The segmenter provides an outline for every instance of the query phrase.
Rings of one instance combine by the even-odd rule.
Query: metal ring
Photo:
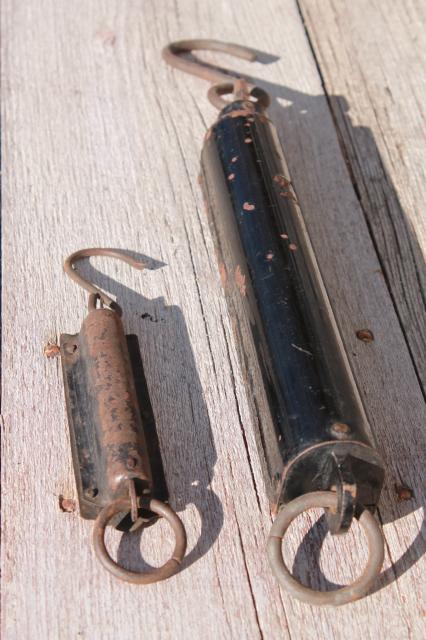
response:
[[[164,580],[170,577],[178,571],[186,550],[186,532],[180,519],[177,515],[169,506],[158,500],[151,499],[147,508],[168,521],[175,535],[175,546],[172,557],[162,566],[153,570],[143,573],[126,570],[111,558],[106,548],[104,537],[105,529],[109,522],[117,513],[130,510],[131,505],[129,499],[118,499],[102,509],[94,523],[93,536],[93,543],[96,555],[103,566],[116,577],[122,580],[136,584],[149,584]]]
[[[381,528],[372,514],[368,510],[364,510],[360,516],[359,521],[365,532],[368,541],[369,555],[367,564],[362,574],[352,583],[334,591],[324,592],[313,590],[299,583],[291,574],[284,562],[282,554],[282,540],[288,528],[294,519],[308,509],[317,507],[332,508],[337,508],[337,496],[334,492],[326,491],[319,491],[306,494],[295,499],[283,507],[279,512],[273,524],[267,543],[267,553],[270,565],[281,586],[288,591],[290,595],[306,603],[314,605],[340,605],[354,601],[365,595],[381,570],[384,558],[384,542]]]
[[[214,85],[209,88],[207,95],[208,99],[212,105],[221,110],[233,102],[236,99],[229,101],[225,100],[220,96],[234,93],[235,82],[230,82],[228,83],[223,83]],[[252,103],[254,109],[256,107],[262,111],[268,107],[270,103],[270,98],[269,94],[258,86],[249,85],[250,89],[248,95],[254,97],[258,100]]]

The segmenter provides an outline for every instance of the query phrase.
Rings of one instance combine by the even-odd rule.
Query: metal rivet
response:
[[[350,429],[349,425],[339,422],[337,422],[332,424],[330,430],[332,434],[339,438],[343,438],[347,436],[349,434],[350,430]]]
[[[371,330],[367,329],[361,329],[357,331],[356,332],[356,337],[360,340],[366,343],[368,343],[374,341],[374,336]]]
[[[69,355],[73,355],[77,349],[79,347],[74,343],[65,343],[64,345],[64,349],[65,353]]]
[[[128,459],[127,457],[126,464],[127,468],[132,469],[134,469],[135,468],[137,464],[137,460],[133,457],[129,457]]]
[[[44,355],[48,358],[54,358],[60,355],[60,349],[59,345],[56,344],[49,341],[44,347]]]
[[[98,492],[98,489],[96,488],[90,487],[92,488],[88,488],[85,492],[85,496],[89,498],[93,498],[97,496]]]

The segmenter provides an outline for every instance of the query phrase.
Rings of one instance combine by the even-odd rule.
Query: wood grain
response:
[[[324,12],[324,3],[317,0],[299,0],[322,76],[343,151],[348,161],[356,188],[400,322],[424,391],[426,386],[426,262],[426,227],[424,209],[426,186],[424,175],[426,152],[424,129],[424,104],[426,53],[426,4],[412,0],[405,3],[363,0],[356,2],[345,0],[332,0]]]
[[[3,638],[49,638],[132,639],[136,637],[167,638],[347,638],[419,638],[425,635],[421,587],[423,464],[425,411],[415,370],[348,171],[297,6],[292,0],[200,3],[193,0],[154,2],[32,0],[22,3],[4,0],[2,7],[3,291],[3,467]],[[164,67],[159,54],[164,43],[184,37],[215,37],[250,45],[278,57],[253,64],[237,62],[240,70],[256,77],[275,99],[270,114],[277,125],[297,193],[377,443],[388,467],[387,482],[380,508],[388,548],[384,572],[374,593],[363,600],[336,610],[316,609],[289,599],[269,573],[264,547],[271,523],[248,406],[197,178],[203,134],[216,113],[207,101],[205,83]],[[77,331],[85,313],[86,295],[67,279],[60,268],[65,255],[85,246],[116,246],[147,256],[150,268],[141,273],[112,260],[99,260],[84,272],[120,299],[127,329],[139,336],[160,439],[172,505],[179,510],[189,535],[189,556],[182,572],[167,582],[142,588],[114,581],[96,562],[90,544],[91,523],[59,509],[59,495],[75,498],[59,362],[43,357],[43,346],[60,333]],[[366,552],[357,528],[346,537],[326,540],[320,567],[331,582],[348,581],[360,568]],[[325,586],[312,558],[325,531],[308,515],[293,526],[287,551],[303,579]],[[155,564],[167,556],[165,527],[160,523],[141,536],[144,561]],[[122,564],[135,569],[145,566],[138,554],[139,541],[110,534]],[[415,491],[412,501],[398,502],[394,484],[407,484]],[[367,345],[355,338],[357,328],[371,328],[376,340]]]

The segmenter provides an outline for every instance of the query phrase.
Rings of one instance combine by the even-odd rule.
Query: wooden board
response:
[[[426,386],[426,317],[425,302],[426,280],[426,227],[424,209],[426,190],[424,171],[426,160],[426,147],[424,143],[424,71],[426,63],[426,44],[424,36],[426,21],[426,4],[413,1],[403,2],[332,0],[324,12],[324,3],[317,0],[301,0],[300,4],[306,22],[306,26],[322,76],[343,152],[348,162],[357,193],[378,254],[384,277],[390,291],[423,391]]]
[[[200,3],[193,0],[154,2],[32,0],[22,3],[4,0],[2,8],[3,238],[3,404],[2,408],[3,638],[78,638],[126,640],[136,637],[167,638],[347,638],[421,638],[425,635],[421,587],[423,464],[425,412],[418,380],[342,151],[297,6],[292,0]],[[387,483],[379,509],[387,544],[386,565],[372,596],[336,610],[313,608],[291,600],[279,589],[268,568],[264,548],[271,523],[248,406],[197,178],[203,134],[216,113],[207,100],[204,82],[168,69],[159,59],[163,44],[184,37],[215,37],[253,46],[272,55],[267,64],[234,62],[242,72],[253,75],[275,98],[270,113],[277,126],[328,290],[380,451],[387,462]],[[75,498],[59,361],[43,357],[43,346],[62,332],[76,332],[85,313],[86,295],[66,278],[60,267],[66,254],[85,246],[115,246],[146,256],[151,269],[141,273],[113,260],[100,260],[82,271],[120,299],[127,329],[139,335],[172,501],[188,529],[189,553],[183,572],[165,583],[140,588],[115,581],[98,565],[90,546],[91,523],[60,510],[58,497]],[[320,565],[330,582],[345,582],[359,570],[366,555],[358,529],[340,539],[326,539]],[[293,527],[287,551],[299,574],[324,587],[325,583],[312,559],[324,530],[319,526],[307,535],[313,520],[309,514]],[[154,565],[168,556],[166,529],[160,523],[142,535],[143,560]],[[110,535],[121,562],[135,570],[145,565],[138,554],[139,540]],[[414,499],[399,503],[394,485],[405,483],[414,490]],[[367,345],[356,339],[355,330],[366,327],[374,331],[375,341]]]

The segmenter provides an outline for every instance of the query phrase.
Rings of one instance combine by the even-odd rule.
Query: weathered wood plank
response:
[[[156,2],[62,2],[29,0],[26,4],[3,1],[3,74],[2,85],[4,176],[3,230],[3,629],[5,638],[133,638],[145,633],[154,638],[346,637],[349,628],[353,637],[422,637],[419,537],[423,469],[419,459],[424,411],[415,372],[374,252],[364,218],[349,177],[296,5],[291,0],[240,3]],[[197,180],[200,147],[206,125],[216,114],[206,100],[204,83],[165,68],[159,57],[163,43],[190,35],[241,42],[280,56],[274,64],[239,64],[242,70],[258,76],[276,99],[270,113],[277,125],[328,289],[377,440],[389,470],[381,511],[389,552],[401,577],[394,583],[388,555],[383,588],[362,601],[338,610],[317,610],[290,600],[279,590],[268,569],[264,549],[270,518],[244,389]],[[156,268],[141,274],[113,261],[100,261],[97,281],[119,298],[128,330],[139,335],[157,422],[170,494],[188,529],[190,556],[184,571],[166,583],[140,588],[116,582],[99,567],[90,548],[91,524],[58,509],[58,495],[75,498],[59,365],[42,357],[43,344],[63,331],[77,331],[85,311],[85,295],[61,275],[61,261],[72,250],[87,246],[117,246],[150,256]],[[339,540],[328,540],[321,566],[331,581],[348,580],[360,567],[365,554],[361,539],[351,534]],[[166,556],[161,524],[142,535],[143,557],[154,564]],[[314,531],[295,559],[299,572],[319,582],[309,556],[321,531]],[[126,539],[119,546],[120,559],[135,569],[136,542]],[[415,489],[414,501],[398,504],[393,485],[403,481]],[[293,555],[312,522],[308,515],[294,531],[289,550]],[[366,346],[355,338],[356,328],[371,327],[376,341]]]
[[[414,1],[404,2],[332,0],[324,12],[324,3],[317,0],[299,0],[321,72],[342,146],[353,176],[365,216],[419,377],[425,391],[426,381],[426,315],[425,302],[426,280],[426,225],[424,211],[426,184],[424,177],[426,154],[424,127],[425,116],[424,111],[426,52],[426,4]]]

